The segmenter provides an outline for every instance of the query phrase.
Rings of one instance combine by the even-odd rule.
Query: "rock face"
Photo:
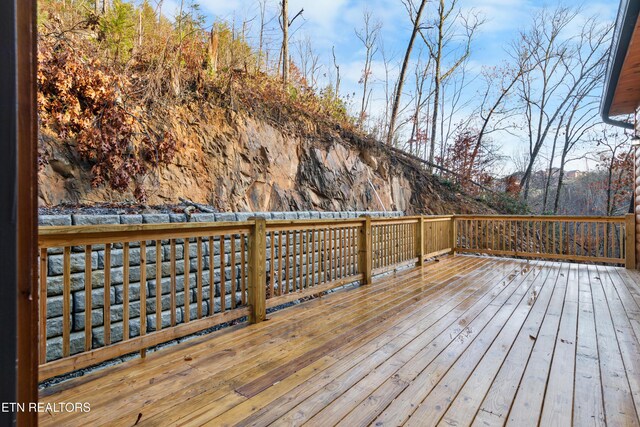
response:
[[[324,211],[401,210],[407,213],[436,213],[487,212],[487,207],[469,198],[453,192],[433,177],[423,172],[419,165],[397,160],[395,155],[377,144],[368,143],[353,136],[345,136],[336,130],[320,132],[314,123],[307,123],[308,132],[294,131],[242,114],[199,103],[174,108],[163,120],[170,122],[181,145],[179,153],[171,165],[159,169],[145,178],[149,204],[176,203],[180,197],[215,206],[221,211],[269,211],[314,210]],[[62,141],[45,133],[41,140],[52,157],[41,172],[39,194],[41,206],[51,206],[63,203],[84,203],[133,200],[132,193],[121,194],[106,188],[91,188],[90,164],[78,160],[71,141]]]

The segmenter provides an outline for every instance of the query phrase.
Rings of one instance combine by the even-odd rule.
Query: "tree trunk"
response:
[[[552,150],[549,163],[549,167],[546,180],[541,214],[545,214],[547,203],[551,182],[552,175],[552,171],[554,160],[557,144],[558,139],[561,126],[562,126],[563,118],[561,118],[559,125],[556,130],[556,133],[553,141]]]
[[[434,97],[431,130],[430,147],[428,172],[433,173],[434,156],[435,150],[437,131],[438,118],[439,108],[440,82],[440,62],[439,58],[436,64],[436,68],[434,90]]]
[[[428,169],[429,173],[433,173],[434,156],[436,143],[440,96],[441,82],[441,68],[442,52],[444,33],[444,12],[444,1],[441,0],[440,3],[438,29],[438,42],[435,60],[434,87],[434,98],[432,118],[432,124],[430,144],[429,163]]]
[[[282,47],[283,55],[282,53],[283,86],[286,91],[289,79],[289,58],[288,39],[289,35],[288,6],[288,0],[282,0],[282,17],[283,39],[283,49]]]
[[[335,94],[335,98],[338,99],[339,97],[340,85],[341,81],[340,76],[340,66],[338,65],[335,53],[335,46],[332,46],[332,51],[334,66],[336,70],[336,77]]]
[[[558,213],[560,196],[561,196],[561,189],[563,185],[565,170],[566,158],[567,154],[566,150],[563,150],[560,166],[557,189],[554,204],[554,208],[553,213],[556,214]]]
[[[219,36],[217,31],[215,25],[211,29],[210,35],[209,46],[209,61],[210,69],[213,73],[217,73],[218,61],[218,54]]]
[[[414,25],[407,49],[406,51],[396,87],[396,91],[392,108],[387,137],[387,144],[391,144],[394,136],[396,123],[405,77],[409,62],[414,42],[419,30],[422,12],[428,0],[422,0],[416,15]]]

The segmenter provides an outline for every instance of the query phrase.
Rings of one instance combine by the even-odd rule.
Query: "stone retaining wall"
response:
[[[188,218],[183,214],[99,215],[43,215],[38,219],[41,226],[165,223],[233,221],[243,221],[253,216],[261,216],[267,219],[307,219],[356,218],[365,214],[377,217],[392,217],[403,216],[402,212],[263,212],[251,213],[236,213],[194,214]],[[209,314],[209,273],[212,256],[214,269],[211,276],[215,284],[214,313],[220,310],[220,245],[225,244],[226,307],[230,307],[232,288],[236,293],[237,302],[241,300],[240,285],[242,269],[239,243],[236,247],[235,265],[231,266],[230,239],[221,242],[217,237],[213,244],[213,254],[210,253],[209,242],[204,238],[202,245],[203,315]],[[62,358],[63,296],[63,261],[62,248],[50,248],[47,269],[47,361]],[[84,247],[73,247],[71,257],[71,354],[83,351],[84,341],[85,302],[84,279],[85,260]],[[92,329],[93,349],[104,345],[103,311],[104,291],[104,246],[97,245],[92,248],[91,258],[92,274]],[[111,342],[122,340],[123,322],[123,244],[114,244],[111,251],[111,286],[110,290],[111,312]],[[131,242],[129,256],[130,336],[134,337],[140,334],[140,242]],[[147,279],[145,284],[147,295],[147,332],[155,331],[156,279],[156,245],[149,245],[146,250],[147,268]],[[170,302],[170,243],[163,240],[161,248],[162,276],[161,285],[162,327],[169,326],[171,317]],[[176,322],[182,323],[185,285],[183,242],[179,241],[176,247]],[[190,303],[191,319],[196,318],[196,299],[197,243],[189,244],[190,260],[189,286],[187,292]],[[267,242],[267,278],[270,271],[270,238]],[[235,269],[236,283],[231,284],[231,269]],[[292,266],[296,263],[291,259]]]

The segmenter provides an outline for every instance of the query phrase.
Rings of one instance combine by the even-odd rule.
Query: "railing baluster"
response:
[[[323,262],[323,270],[322,278],[324,282],[328,282],[330,280],[327,273],[328,273],[328,261],[329,263],[328,254],[328,248],[327,231],[327,227],[323,228],[323,255],[324,253]]]
[[[609,239],[608,237],[609,223],[604,223],[604,234],[603,238],[604,242],[604,256],[606,259],[609,255]]]
[[[279,296],[283,295],[283,280],[284,276],[283,265],[283,233],[281,230],[278,234],[278,255],[279,259],[278,266],[278,294]]]
[[[103,318],[104,322],[103,333],[105,346],[111,345],[111,271],[111,243],[105,243],[104,264],[104,299]]]
[[[236,275],[236,247],[235,234],[230,234],[230,259],[231,275],[230,279],[231,291],[231,309],[235,309],[237,306],[237,296],[236,294],[238,289]]]
[[[286,248],[285,271],[285,294],[289,294],[290,272],[290,232],[286,230]]]
[[[210,316],[214,314],[215,310],[215,295],[216,291],[215,284],[214,268],[215,264],[214,262],[215,258],[214,241],[214,236],[209,236],[208,240],[209,262],[209,306],[208,315]],[[224,262],[220,262],[220,278],[224,277],[224,268],[225,270]],[[222,295],[222,280],[221,282],[221,297],[220,302],[222,307],[223,302],[224,298]],[[222,254],[218,257],[222,260]],[[223,253],[220,250],[219,253]]]
[[[146,268],[147,264],[146,251],[146,241],[141,241],[140,244],[140,299],[139,298],[140,306],[139,313],[140,311],[140,328],[139,332],[140,336],[145,335],[146,331],[146,313],[147,291]],[[146,349],[140,349],[140,354],[142,358],[146,357]]]
[[[333,265],[332,270],[333,280],[336,280],[338,277],[338,229],[334,227],[333,232],[333,238],[332,242],[333,246]]]
[[[275,234],[273,231],[269,233],[270,239],[270,263],[269,286],[269,297],[274,297],[274,291],[275,269]]]
[[[310,286],[315,286],[316,284],[316,269],[315,265],[316,251],[316,229],[312,230],[312,240],[311,247],[312,245],[311,263],[311,267],[312,271],[311,276],[311,282]]]
[[[155,322],[156,320],[155,330],[157,331],[161,330],[162,326],[162,247],[161,240],[156,240],[156,254],[155,297]]]
[[[341,259],[341,278],[346,277],[347,261],[347,252],[346,229],[341,227],[340,232],[340,241],[341,253],[340,251]]]
[[[171,239],[170,244],[170,312],[170,324],[172,327],[176,325],[177,301],[176,264],[177,260],[176,251],[176,243],[175,239]]]
[[[242,305],[247,305],[247,295],[246,266],[247,268],[246,259],[246,234],[240,234],[240,240],[241,246],[240,251],[241,258],[240,262],[241,268],[241,301]]]
[[[203,312],[203,286],[202,279],[203,281],[202,273],[203,275],[202,256],[202,238],[198,237],[196,241],[197,245],[197,252],[196,257],[197,257],[196,290],[197,317],[198,319],[202,318]]]
[[[71,247],[67,246],[63,250],[63,336],[62,349],[63,357],[68,357],[70,354],[71,306],[71,267],[70,269],[71,261]]]
[[[226,311],[226,269],[227,265],[226,258],[226,237],[227,236],[223,235],[218,236],[219,254],[220,276],[220,312],[223,313]]]
[[[299,266],[298,272],[297,285],[295,288],[296,291],[300,291],[303,289],[304,281],[304,255],[305,257],[304,248],[304,241],[303,232],[299,230],[299,258],[298,262]]]
[[[190,309],[191,292],[190,283],[190,246],[189,239],[188,237],[183,240],[183,265],[184,275],[183,298],[183,323],[187,323],[191,320]]]
[[[92,258],[92,249],[91,245],[85,245],[85,259],[84,273],[85,297],[85,318],[84,336],[85,340],[84,345],[84,350],[89,351],[92,347]]]
[[[122,340],[124,341],[130,338],[129,312],[130,288],[129,290],[130,272],[130,246],[129,242],[125,242],[123,248],[123,333]]]

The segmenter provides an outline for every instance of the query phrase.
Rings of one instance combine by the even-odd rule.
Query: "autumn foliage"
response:
[[[38,103],[41,126],[49,129],[66,141],[76,150],[82,160],[89,162],[93,176],[92,185],[97,186],[109,185],[112,189],[123,192],[131,188],[138,201],[144,201],[146,197],[143,178],[151,169],[171,162],[175,154],[177,143],[171,131],[159,129],[148,125],[148,113],[128,97],[133,91],[132,82],[123,74],[114,72],[113,67],[106,66],[92,48],[85,35],[98,27],[99,21],[96,16],[90,16],[71,32],[55,32],[41,37],[38,47]],[[50,28],[59,27],[59,19],[54,15],[50,17]],[[46,163],[47,152],[40,152],[41,163]]]
[[[486,141],[483,144],[477,145],[478,135],[474,130],[461,128],[455,136],[452,144],[446,147],[444,159],[437,159],[447,169],[454,172],[461,186],[468,192],[473,193],[477,192],[479,187],[473,183],[480,184],[484,186],[491,186],[493,179],[491,167],[492,168],[499,158],[490,142]]]
[[[200,103],[230,111],[242,111],[281,126],[308,132],[321,125],[349,127],[354,123],[341,100],[330,91],[315,93],[293,63],[290,85],[285,89],[277,75],[263,68],[258,54],[235,29],[220,21],[207,28],[196,4],[187,0],[180,14],[171,22],[147,1],[137,3],[114,0],[108,12],[99,15],[94,9],[92,1],[61,2],[53,0],[39,1],[38,96],[41,129],[48,129],[90,166],[93,186],[107,186],[119,192],[132,191],[138,201],[145,201],[147,177],[158,169],[172,163],[180,147],[170,123],[163,119],[172,107],[187,103]],[[47,164],[48,154],[43,145],[40,151],[40,164]]]

